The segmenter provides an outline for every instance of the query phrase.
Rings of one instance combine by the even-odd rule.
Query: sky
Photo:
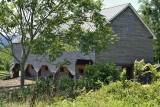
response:
[[[103,0],[103,4],[104,4],[103,8],[108,7],[112,7],[118,5],[129,3],[131,3],[133,7],[137,10],[139,9],[139,7],[138,0]]]

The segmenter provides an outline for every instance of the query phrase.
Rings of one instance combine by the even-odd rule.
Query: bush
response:
[[[126,79],[127,81],[127,78],[126,71],[127,73],[126,68],[124,68],[120,74],[120,79],[123,83]]]
[[[146,83],[150,83],[156,81],[157,81],[158,77],[159,79],[159,74],[157,70],[156,66],[149,63],[146,64],[144,60],[139,61],[135,60],[134,65],[134,79],[138,81],[139,82],[146,84]]]
[[[141,85],[140,83],[129,81],[125,80],[127,81],[121,82],[117,81],[119,82],[110,83],[110,84],[106,86],[102,86],[102,88],[99,88],[101,89],[94,92],[90,92],[86,94],[84,94],[76,98],[73,102],[68,100],[60,100],[54,103],[53,106],[60,107],[64,106],[65,107],[73,107],[77,106],[84,107],[159,107],[160,103],[160,82],[157,82],[153,84],[149,85]]]
[[[36,81],[36,83],[34,84],[32,84],[23,89],[19,90],[21,89],[16,89],[12,90],[12,92],[11,93],[7,91],[4,94],[6,102],[26,102],[28,101],[31,105],[32,107],[36,101],[46,101],[46,99],[52,101],[54,99],[56,91],[54,84],[53,78],[51,81],[51,79],[47,79],[47,80],[40,81]]]
[[[66,76],[62,77],[56,80],[55,85],[57,91],[56,92],[56,96],[61,97],[70,98],[74,98],[75,96],[75,92],[74,88],[75,84],[73,80],[73,79],[70,78]]]
[[[0,70],[2,71],[3,70],[4,71],[5,70],[5,66],[4,65],[0,65]]]
[[[119,80],[120,78],[120,73],[115,63],[111,62],[99,62],[101,63],[96,63],[92,65],[88,65],[85,69],[85,76],[87,79],[87,85],[86,87],[90,89],[96,89],[100,87],[99,83],[96,82],[100,81],[104,83],[104,84],[108,84],[109,82]]]
[[[0,70],[4,70],[9,71],[9,68],[11,68],[11,63],[12,57],[9,55],[3,52],[0,52],[0,57],[1,55],[0,60]],[[5,51],[5,47],[3,50]],[[9,50],[11,49],[6,49]]]

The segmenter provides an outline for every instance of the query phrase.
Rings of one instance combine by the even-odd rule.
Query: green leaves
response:
[[[156,69],[155,65],[153,65],[149,63],[146,64],[144,61],[144,59],[143,59],[140,61],[135,60],[134,65],[134,75],[135,79],[139,79],[141,81],[139,82],[150,83],[149,81],[153,80],[152,81],[152,82],[156,81],[159,77],[158,71]],[[151,75],[151,79],[150,77],[144,77],[147,75]],[[145,79],[148,79],[148,81],[145,81]]]
[[[160,61],[160,25],[159,27],[160,21],[160,1],[158,0],[141,0],[139,1],[141,4],[139,11],[140,12],[143,19],[151,29],[152,31],[155,35],[157,39],[155,40],[154,47],[154,59],[156,63],[159,59]]]
[[[108,47],[111,42],[113,42],[115,37],[110,34],[112,33],[111,29],[106,26],[107,23],[104,17],[99,13],[101,9],[102,5],[102,0],[68,0],[64,1],[58,0],[53,1],[45,0],[25,0],[23,1],[19,0],[15,0],[10,2],[5,1],[4,5],[0,5],[2,7],[3,7],[0,11],[3,11],[3,15],[1,12],[0,25],[4,26],[3,28],[7,29],[7,33],[14,34],[16,30],[16,33],[22,35],[21,43],[25,49],[27,47],[28,51],[22,53],[27,54],[31,50],[33,53],[41,55],[44,54],[48,54],[53,61],[55,58],[61,56],[63,51],[79,51],[85,54],[92,53],[90,52],[95,52],[99,53],[100,51],[104,50]]]
[[[49,55],[51,61],[55,61],[56,58],[61,56],[65,50],[68,52],[74,51],[78,51],[82,53],[87,54],[94,52],[98,53],[103,50],[106,50],[109,44],[113,42],[115,37],[111,35],[111,29],[106,26],[107,24],[105,17],[99,14],[102,6],[102,0],[14,0],[8,1],[4,0],[0,2],[0,34],[6,33],[3,36],[7,35],[7,38],[10,34],[11,36],[15,35],[21,35],[21,43],[22,47],[21,51],[22,55],[17,57],[16,55],[12,54],[15,59],[22,65],[24,65],[27,59],[30,54],[30,52],[34,54],[41,55]],[[8,39],[12,52],[14,49],[13,44],[11,39]],[[24,68],[21,68],[22,73],[23,75]]]

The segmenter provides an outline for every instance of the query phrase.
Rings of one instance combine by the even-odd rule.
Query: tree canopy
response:
[[[160,25],[159,27],[160,23],[160,1],[158,0],[139,0],[139,1],[141,4],[139,11],[140,12],[143,19],[151,29],[155,35],[157,39],[156,40],[154,46],[154,51],[155,49],[154,56],[155,61],[159,60],[160,62]]]
[[[101,51],[106,49],[109,45],[111,43],[116,39],[112,34],[111,28],[107,27],[108,22],[106,21],[105,17],[100,14],[102,6],[102,0],[2,0],[0,3],[0,36],[3,36],[8,42],[10,48],[13,52],[14,47],[11,39],[18,35],[20,36],[20,42],[22,46],[22,52],[21,59],[18,59],[12,51],[12,56],[19,62],[21,67],[21,71],[22,85],[24,84],[23,80],[24,74],[24,66],[30,52],[41,55],[49,55],[51,61],[54,61],[56,58],[61,56],[63,51],[78,51],[82,53],[87,54],[93,52],[99,53]],[[2,42],[1,43],[1,47],[7,47]],[[5,52],[9,54],[6,50]]]

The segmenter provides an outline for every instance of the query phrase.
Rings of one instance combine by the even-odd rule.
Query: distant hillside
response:
[[[5,44],[3,45],[8,45],[8,43],[6,39],[2,36],[0,34],[0,39],[1,43]],[[10,36],[11,39],[12,37],[12,42],[15,38],[19,37],[19,35],[13,35],[15,36]]]
[[[1,51],[0,52],[0,71],[9,71],[10,67],[11,69],[11,65],[12,57],[11,56]],[[5,48],[1,50],[5,51],[7,49]],[[10,50],[8,47],[7,50]]]

